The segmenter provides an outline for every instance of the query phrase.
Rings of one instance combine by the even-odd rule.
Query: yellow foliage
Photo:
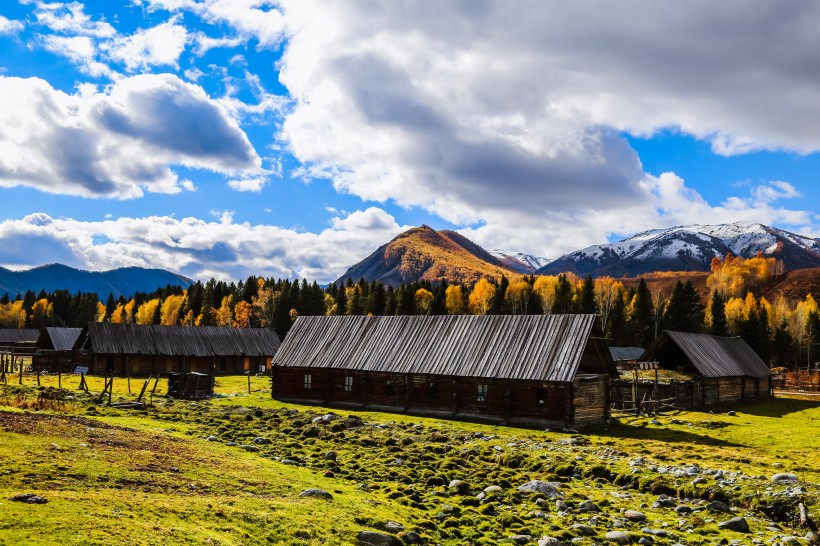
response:
[[[136,315],[136,323],[142,325],[148,325],[153,324],[153,320],[157,310],[160,305],[160,299],[152,299],[139,306]]]
[[[533,290],[540,303],[544,314],[551,314],[556,297],[555,289],[558,283],[558,278],[555,276],[540,276],[534,281]]]
[[[17,300],[0,306],[0,327],[5,328],[24,328],[26,321],[26,314],[23,308],[23,300]]]
[[[96,322],[103,322],[106,317],[106,305],[101,302],[97,302],[96,308],[95,319]]]
[[[53,305],[43,298],[36,301],[33,306],[31,316],[31,324],[33,328],[40,328],[45,327],[47,322],[51,320],[52,316]]]
[[[221,306],[215,312],[216,325],[226,327],[232,326],[234,299],[234,295],[224,296],[221,302]]]
[[[128,303],[125,304],[124,309],[124,322],[128,323],[132,323],[134,320],[134,312],[136,304],[135,300],[131,299]]]
[[[782,270],[782,263],[774,258],[766,258],[759,254],[757,256],[749,259],[727,255],[724,260],[715,257],[711,263],[711,272],[707,279],[707,286],[710,292],[716,290],[724,296],[742,297],[746,291],[752,291],[758,289],[763,283]]]
[[[252,307],[249,303],[243,300],[237,303],[234,308],[234,313],[233,326],[244,328],[250,327],[250,319]]]
[[[449,285],[445,292],[445,304],[448,314],[453,315],[464,314],[464,298],[462,289],[460,285]]]
[[[508,287],[505,296],[508,305],[513,315],[526,314],[529,301],[532,291],[532,286],[527,282],[523,280],[513,282]]]
[[[118,303],[115,308],[112,312],[110,318],[110,322],[119,324],[121,323],[125,323],[125,310],[123,304]]]
[[[419,314],[429,314],[434,299],[434,295],[429,291],[423,288],[419,288],[414,294],[416,309]]]
[[[162,325],[175,325],[179,324],[179,312],[185,300],[186,296],[184,295],[170,295],[162,302],[160,312],[160,320]]]
[[[468,300],[469,307],[471,312],[476,315],[485,315],[490,311],[497,288],[485,278],[481,278],[476,284],[470,294]]]
[[[327,316],[334,316],[338,314],[338,305],[335,299],[329,294],[324,294],[325,314]]]

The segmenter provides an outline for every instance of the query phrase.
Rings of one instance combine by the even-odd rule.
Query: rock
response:
[[[657,501],[654,503],[661,507],[673,508],[677,505],[676,501],[665,495],[663,495],[658,497]]]
[[[538,541],[538,546],[564,546],[563,542],[556,538],[548,536],[542,536]]]
[[[257,437],[253,439],[253,443],[259,445],[267,445],[272,443],[271,440],[263,437]]]
[[[731,513],[730,507],[724,503],[719,501],[713,501],[706,505],[707,510],[718,512]]]
[[[543,498],[537,498],[535,502],[537,506],[542,507],[542,508],[547,506],[548,504],[547,500]]]
[[[654,536],[665,537],[668,535],[667,531],[662,529],[656,529],[645,527],[640,530],[644,533],[649,534]]]
[[[696,485],[707,483],[707,479],[703,477],[698,477],[693,480],[693,484]]]
[[[448,488],[460,494],[468,494],[470,489],[469,484],[461,480],[452,480],[449,484]]]
[[[797,482],[799,479],[796,474],[786,473],[778,473],[771,476],[771,481],[776,483],[793,482]]]
[[[567,503],[562,500],[557,500],[556,503],[556,510],[560,512],[564,512],[569,509],[569,507]]]
[[[226,442],[225,445],[228,446],[235,446],[238,444],[235,442]]]
[[[518,487],[518,492],[531,492],[543,494],[550,498],[563,498],[563,494],[557,490],[561,485],[560,483],[541,481],[543,480],[533,480]]]
[[[492,485],[485,488],[484,488],[483,492],[487,495],[489,495],[493,493],[501,493],[503,492],[503,488],[497,485]]]
[[[10,498],[12,501],[21,502],[31,504],[44,504],[48,502],[48,500],[41,496],[36,494],[30,493],[25,493],[21,494],[17,494]]]
[[[404,531],[404,526],[398,522],[392,521],[388,521],[384,524],[383,528],[385,531],[393,534],[397,534]]]
[[[211,435],[207,437],[207,441],[212,442],[218,442],[219,440],[217,436]]]
[[[736,412],[734,411],[728,411],[727,414],[729,416],[736,416]]]
[[[533,541],[532,535],[516,534],[509,537],[511,541],[517,544],[527,544]]]
[[[623,517],[633,522],[642,522],[646,520],[646,516],[641,512],[633,510],[627,510],[623,513]]]
[[[642,537],[638,540],[638,544],[642,546],[651,546],[654,544],[652,540],[646,537]]]
[[[328,500],[333,500],[332,494],[324,490],[316,488],[313,488],[302,491],[299,495],[301,497],[316,498],[320,498]]]
[[[577,508],[579,512],[585,513],[594,512],[600,512],[600,510],[591,500],[587,500],[579,504]]]
[[[576,523],[571,526],[571,529],[575,530],[580,534],[584,536],[593,536],[597,534],[594,528],[590,526],[578,523]]]
[[[421,536],[414,532],[410,531],[404,535],[404,541],[408,544],[423,544],[423,540]]]
[[[723,522],[718,522],[718,527],[721,529],[726,529],[744,533],[748,533],[750,531],[748,523],[745,518],[741,517],[736,517]]]
[[[250,445],[240,445],[239,447],[249,452],[256,452],[260,451],[260,448],[256,446]]]
[[[337,459],[337,453],[334,451],[329,451],[324,455],[324,459],[330,461],[336,461]]]
[[[371,546],[401,546],[401,541],[397,538],[391,535],[372,531],[361,531],[357,536],[359,543]]]
[[[690,506],[684,505],[680,505],[675,508],[675,512],[681,515],[688,514],[692,512],[692,508]]]
[[[312,418],[312,423],[325,424],[337,419],[340,419],[341,417],[333,413],[330,413],[319,416]]]
[[[651,419],[649,422],[649,424],[654,425],[661,425],[661,422],[657,419]]]
[[[625,533],[621,531],[608,531],[605,536],[606,539],[617,544],[629,544],[630,540],[629,536]]]

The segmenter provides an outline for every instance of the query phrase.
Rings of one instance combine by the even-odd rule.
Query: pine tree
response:
[[[555,300],[554,300],[552,312],[556,314],[566,314],[574,312],[573,299],[573,289],[572,284],[569,280],[566,275],[562,274],[558,276],[557,283],[555,287]]]
[[[631,339],[636,346],[647,347],[654,341],[654,307],[652,301],[652,296],[643,277],[640,282],[631,303],[628,323],[628,327]]]
[[[616,294],[607,322],[606,329],[606,335],[612,346],[625,346],[630,345],[628,341],[627,314],[625,299],[625,294],[619,289]]]
[[[700,296],[690,279],[684,284],[679,280],[673,289],[664,318],[664,328],[669,330],[685,332],[699,332],[703,330],[704,308]]]
[[[715,289],[712,296],[710,305],[711,311],[711,319],[710,334],[717,336],[726,336],[730,334],[725,312],[725,303],[717,289]]]
[[[580,304],[581,313],[588,314],[598,314],[599,311],[595,294],[595,285],[591,276],[587,276],[584,280],[581,291]]]

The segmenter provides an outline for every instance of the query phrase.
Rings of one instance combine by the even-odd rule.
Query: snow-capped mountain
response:
[[[488,252],[507,266],[521,273],[529,274],[534,272],[539,269],[544,267],[552,261],[548,258],[540,257],[525,253],[495,249]]]
[[[708,271],[713,257],[723,257],[729,253],[747,258],[752,257],[759,253],[782,260],[786,270],[820,266],[820,239],[812,238],[757,223],[736,222],[731,224],[678,226],[674,228],[649,230],[615,243],[596,245],[565,255],[538,270],[538,274],[553,274],[570,271],[582,275],[632,276],[655,271]]]

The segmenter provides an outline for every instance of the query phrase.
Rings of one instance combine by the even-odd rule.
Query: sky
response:
[[[423,224],[458,231],[488,249],[520,251],[550,258],[649,229],[679,225],[752,221],[820,237],[820,31],[820,3],[794,0],[752,3],[742,0],[671,2],[647,0],[553,2],[540,0],[143,0],[59,2],[3,0],[0,13],[0,265],[16,269],[57,262],[93,271],[132,266],[164,268],[197,279],[240,280],[252,275],[331,281],[403,230]]]

